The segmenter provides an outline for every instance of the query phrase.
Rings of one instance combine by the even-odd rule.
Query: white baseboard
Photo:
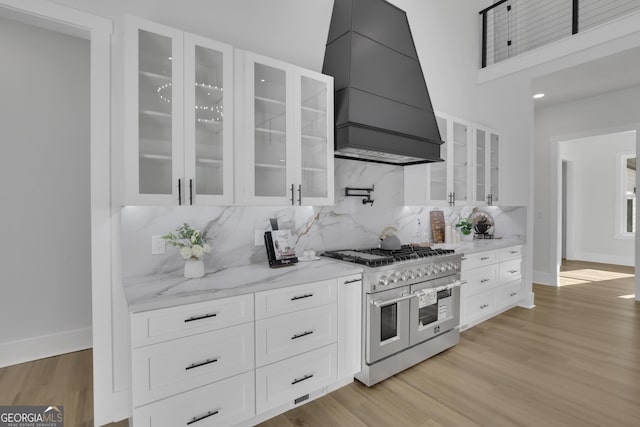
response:
[[[43,336],[14,341],[10,342],[0,343],[0,367],[4,367],[35,360],[71,352],[92,348],[92,327]]]
[[[535,296],[533,292],[531,292],[526,295],[518,305],[519,306],[524,308],[531,309],[535,308],[535,304],[534,299],[535,301]]]
[[[574,259],[576,260],[599,263],[618,265],[629,266],[635,266],[635,256],[631,255],[615,255],[603,253],[596,253],[576,251],[574,255]]]
[[[558,286],[558,277],[554,274],[550,274],[546,272],[538,271],[533,271],[533,283],[552,286]]]

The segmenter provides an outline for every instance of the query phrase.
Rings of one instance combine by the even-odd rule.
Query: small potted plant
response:
[[[192,229],[186,222],[173,233],[167,234],[161,237],[166,240],[167,244],[177,247],[181,255],[185,260],[184,275],[187,278],[198,278],[204,276],[204,266],[203,262],[200,258],[211,251],[211,246],[207,243],[207,231],[203,231]]]
[[[472,232],[473,228],[473,224],[470,222],[468,218],[463,218],[461,219],[460,219],[459,223],[455,224],[455,227],[459,229],[462,234],[462,239],[466,241],[468,241],[473,240],[473,236]]]

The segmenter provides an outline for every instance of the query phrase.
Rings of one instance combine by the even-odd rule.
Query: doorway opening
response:
[[[632,175],[627,171],[627,164],[635,166],[635,162],[628,162],[628,158],[636,159],[637,130],[632,129],[618,131],[602,132],[578,138],[564,140],[557,142],[558,162],[558,181],[557,185],[559,214],[558,223],[558,256],[557,263],[559,276],[558,285],[562,285],[560,274],[564,265],[576,261],[632,267],[635,266],[635,233],[626,232],[629,215],[627,206],[636,206],[628,202],[632,196],[635,203],[635,193],[627,192],[629,185],[635,191],[635,168]],[[633,179],[633,185],[629,184],[631,175]]]

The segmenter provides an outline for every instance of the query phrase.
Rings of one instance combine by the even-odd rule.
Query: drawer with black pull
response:
[[[253,321],[254,315],[253,294],[239,296],[220,299],[137,313],[131,314],[131,339],[133,348],[195,334],[219,329]]]
[[[326,345],[337,341],[337,304],[327,304],[322,306],[313,308],[298,312],[268,318],[256,321],[256,366],[261,366]]]
[[[215,383],[134,409],[133,414],[133,425],[137,427],[175,427],[179,426],[188,427],[207,427],[236,425],[255,416],[255,399],[254,372],[250,371]]]
[[[133,401],[135,407],[182,392],[250,370],[254,369],[254,331],[253,322],[240,325],[139,348],[133,350],[132,363]]]
[[[277,315],[299,311],[337,301],[337,279],[327,280],[300,285],[260,292],[255,293],[255,305],[256,319],[261,319]]]
[[[311,393],[336,381],[337,377],[337,345],[333,344],[286,360],[256,369],[256,405],[258,413],[268,410],[287,403],[293,405],[303,402],[308,399]]]

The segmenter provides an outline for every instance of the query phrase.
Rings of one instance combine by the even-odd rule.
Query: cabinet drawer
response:
[[[299,312],[264,319],[256,322],[256,366],[261,366],[335,342],[337,338],[337,307],[335,303],[322,306]]]
[[[255,293],[256,319],[260,319],[301,310],[334,302],[337,300],[337,280],[333,279],[301,285]]]
[[[497,251],[485,251],[481,252],[466,254],[462,257],[461,269],[463,271],[487,265],[492,264],[497,262]]]
[[[135,407],[182,392],[253,369],[254,365],[254,330],[252,322],[236,326],[161,343],[133,350],[132,368],[133,382],[133,401]]]
[[[237,376],[141,407],[133,409],[133,426],[138,427],[168,427],[185,426],[202,427],[225,426],[234,425],[255,415],[255,400],[254,373],[252,371]]]
[[[520,279],[522,275],[521,267],[522,263],[520,258],[517,259],[500,263],[500,283],[502,284],[510,282],[516,280]]]
[[[522,252],[523,246],[519,245],[521,246],[517,246],[499,249],[498,252],[498,257],[499,261],[503,261],[522,257]]]
[[[465,323],[469,322],[481,317],[490,315],[496,308],[496,292],[486,292],[471,297],[465,300],[463,304],[463,308]]]
[[[181,337],[209,331],[252,321],[253,317],[253,294],[239,296],[197,303],[157,310],[132,314],[131,319],[132,347],[137,347]]]
[[[462,280],[466,280],[466,284],[462,286],[462,291],[463,295],[472,295],[490,288],[494,286],[498,285],[498,265],[495,264],[460,272]]]
[[[333,344],[256,370],[256,406],[259,413],[289,402],[293,404],[295,400],[309,393],[337,381],[337,344]]]
[[[512,283],[503,286],[498,289],[497,296],[497,304],[500,306],[507,306],[515,303],[521,299],[521,281],[519,280]]]

